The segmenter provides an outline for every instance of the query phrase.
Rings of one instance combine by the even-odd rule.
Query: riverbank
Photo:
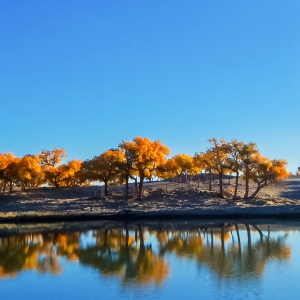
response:
[[[217,195],[217,182],[213,182],[213,191],[208,192],[208,183],[201,183],[198,188],[197,183],[152,182],[145,184],[144,196],[142,201],[137,201],[132,187],[130,198],[126,204],[124,197],[123,187],[110,187],[110,196],[103,196],[103,188],[98,186],[71,188],[39,188],[29,190],[23,193],[18,191],[10,195],[4,195],[0,201],[0,222],[4,223],[11,222],[46,222],[69,221],[103,220],[107,219],[116,220],[161,219],[178,219],[195,218],[206,219],[233,218],[237,219],[250,218],[288,218],[300,219],[300,178],[294,177],[280,182],[271,184],[260,192],[258,199],[239,199],[233,200],[229,192],[233,188],[230,182],[225,183],[225,194],[227,198],[221,200]],[[239,187],[241,195],[243,190],[243,182]]]

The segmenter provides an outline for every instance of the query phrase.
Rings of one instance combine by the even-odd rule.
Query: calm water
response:
[[[1,299],[117,299],[285,299],[297,299],[300,291],[300,251],[299,226],[283,224],[227,223],[198,223],[194,222],[166,223],[157,223],[144,224],[132,223],[105,223],[93,229],[60,231],[42,228],[32,233],[21,228],[24,233],[15,235],[14,231],[0,231],[0,281]]]

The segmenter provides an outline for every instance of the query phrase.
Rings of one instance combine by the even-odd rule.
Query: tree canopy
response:
[[[116,148],[112,148],[84,161],[74,159],[64,163],[67,156],[65,149],[56,147],[52,150],[44,149],[38,155],[28,154],[21,157],[15,157],[13,153],[0,153],[0,191],[5,192],[8,185],[10,193],[14,186],[20,186],[24,189],[28,187],[38,187],[44,185],[59,187],[69,187],[85,185],[94,182],[103,182],[105,195],[109,195],[108,186],[126,183],[125,199],[128,200],[129,180],[134,180],[138,199],[142,199],[144,181],[155,178],[174,178],[181,183],[183,175],[187,179],[197,175],[199,183],[199,172],[209,173],[210,183],[208,189],[212,190],[212,178],[217,175],[219,184],[219,197],[224,197],[223,179],[225,174],[233,174],[235,178],[234,198],[238,197],[238,187],[240,179],[244,180],[245,184],[244,198],[256,197],[261,189],[273,181],[285,178],[289,175],[287,169],[287,161],[283,159],[272,159],[262,155],[254,142],[246,143],[237,140],[227,141],[223,139],[212,138],[208,140],[209,146],[207,150],[198,152],[193,156],[183,153],[170,157],[170,148],[166,146],[159,140],[152,140],[146,137],[137,136],[131,141],[122,141]],[[256,189],[250,192],[250,182],[256,184]]]

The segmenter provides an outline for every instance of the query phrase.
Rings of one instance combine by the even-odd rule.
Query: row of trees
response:
[[[286,168],[287,162],[282,159],[270,159],[261,155],[255,143],[246,143],[235,140],[228,142],[222,139],[213,138],[209,140],[210,147],[204,152],[197,153],[193,156],[185,154],[178,154],[168,159],[171,150],[159,141],[153,141],[148,138],[137,137],[130,141],[123,141],[115,148],[105,151],[101,154],[85,161],[79,160],[71,160],[64,165],[61,160],[67,157],[66,151],[62,149],[44,150],[37,155],[26,155],[21,158],[16,157],[11,153],[0,154],[0,177],[3,193],[8,184],[11,192],[14,185],[19,185],[23,187],[37,187],[45,184],[56,187],[65,186],[69,187],[85,185],[91,182],[103,182],[105,195],[108,195],[108,185],[125,184],[126,188],[125,198],[128,199],[128,183],[132,179],[138,192],[138,199],[142,198],[144,179],[159,178],[175,178],[180,181],[183,175],[198,176],[201,171],[209,174],[210,182],[209,187],[211,191],[212,176],[217,173],[219,180],[219,194],[223,199],[223,174],[231,174],[235,176],[235,183],[234,198],[238,196],[239,178],[245,179],[245,189],[244,198],[255,197],[262,187],[266,186],[271,181],[284,178],[288,176]],[[256,190],[250,194],[249,185],[251,181],[257,184]]]

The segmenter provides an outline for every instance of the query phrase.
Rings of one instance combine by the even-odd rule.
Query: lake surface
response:
[[[45,225],[38,227],[31,226],[32,230],[22,226],[11,229],[0,230],[0,281],[1,299],[73,299],[240,299],[297,299],[300,291],[300,226],[290,223],[270,224],[262,222],[258,223],[248,222],[216,222],[202,223],[194,221],[180,222],[121,223],[111,222],[90,225],[82,224],[77,226],[61,226]]]

